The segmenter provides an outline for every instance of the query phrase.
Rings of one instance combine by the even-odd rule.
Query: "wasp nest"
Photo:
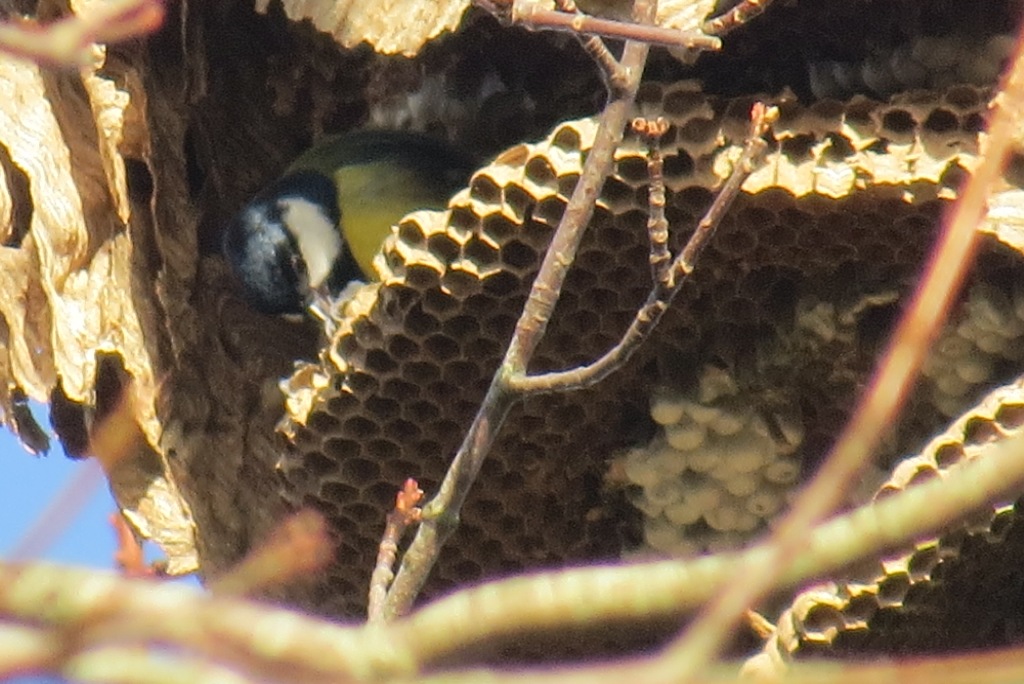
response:
[[[746,663],[750,671],[776,671],[796,655],[864,656],[867,652],[906,653],[933,651],[951,643],[963,648],[992,647],[1019,642],[1022,635],[1019,614],[1019,598],[1024,587],[1021,576],[1010,570],[1024,543],[1019,506],[999,505],[975,514],[970,521],[936,538],[919,542],[907,553],[888,558],[855,572],[853,578],[816,587],[800,593],[780,617],[774,634],[768,639],[762,652]],[[920,455],[902,461],[879,491],[880,497],[919,482],[953,473],[962,464],[982,457],[1001,439],[1024,428],[1024,399],[1021,379],[1006,386],[993,391],[943,433],[929,442]]]
[[[774,471],[807,471],[845,418],[900,296],[914,279],[952,185],[973,165],[986,97],[976,89],[964,87],[883,105],[861,98],[806,107],[782,100],[775,151],[753,176],[655,334],[623,369],[593,389],[531,398],[512,412],[467,502],[459,529],[442,555],[428,591],[526,567],[613,556],[640,544],[645,531],[636,491],[610,459],[630,445],[673,439],[685,448],[686,429],[718,409],[712,444],[739,438],[758,455],[758,463],[717,479],[715,464],[702,476],[729,493],[730,509],[765,513],[777,505],[791,476]],[[332,613],[359,614],[383,522],[403,479],[415,476],[428,491],[439,481],[504,351],[538,265],[577,179],[596,127],[594,118],[562,123],[541,143],[513,147],[480,171],[444,212],[417,212],[402,220],[376,263],[381,278],[349,303],[319,367],[304,369],[287,384],[296,397],[285,430],[293,441],[277,467],[291,502],[323,510],[342,540],[337,561],[324,584],[295,599]],[[618,340],[649,290],[646,152],[637,140],[623,144],[531,372],[568,368],[593,360]],[[672,125],[662,144],[673,248],[681,246],[738,156],[750,102],[718,100],[686,84],[642,86],[637,113],[666,116]],[[1014,262],[993,240],[977,279],[1002,285]],[[917,419],[923,431],[940,425],[935,409],[927,402]],[[751,527],[747,515],[719,516],[718,526]],[[685,468],[695,472],[701,457],[686,453]],[[787,454],[800,444],[799,464]],[[705,502],[703,524],[714,508]]]
[[[642,491],[631,500],[645,515],[644,534],[645,546],[656,551],[678,555],[736,547],[775,516],[783,506],[790,489],[799,481],[801,462],[791,456],[803,440],[803,422],[798,416],[766,417],[758,414],[739,392],[738,383],[726,370],[708,365],[701,371],[698,390],[692,397],[665,390],[653,393],[650,417],[663,428],[649,445],[632,449],[623,459],[622,470],[629,482],[640,486]]]

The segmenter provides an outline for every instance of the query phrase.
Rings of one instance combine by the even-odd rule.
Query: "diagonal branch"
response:
[[[623,51],[622,66],[629,79],[624,89],[613,93],[605,108],[583,171],[556,231],[518,322],[504,360],[496,373],[478,412],[436,495],[423,509],[423,521],[403,560],[385,603],[384,616],[389,619],[408,612],[435,562],[445,541],[455,529],[461,508],[502,423],[516,398],[509,388],[509,377],[524,371],[546,328],[604,182],[612,167],[614,153],[623,136],[638,88],[649,49],[648,44],[630,41]],[[634,6],[635,17],[639,23],[650,23],[655,18],[656,2],[637,0]]]
[[[1024,111],[1024,40],[1019,36],[1016,53],[989,128],[989,148],[964,189],[940,237],[908,310],[902,317],[865,396],[811,483],[803,490],[792,509],[772,535],[769,556],[756,566],[746,564],[733,574],[727,590],[717,596],[696,621],[666,652],[666,661],[682,680],[703,667],[717,652],[730,629],[748,608],[770,590],[804,548],[806,537],[815,524],[839,503],[844,484],[856,477],[892,421],[917,374],[973,256],[978,238],[977,227],[986,212],[988,192],[1000,177],[1020,123],[1020,112]]]

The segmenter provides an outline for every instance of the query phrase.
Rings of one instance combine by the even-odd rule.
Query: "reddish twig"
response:
[[[708,34],[718,36],[724,35],[745,24],[765,11],[773,0],[743,0],[726,13],[708,20],[704,23],[702,30]]]
[[[986,153],[967,183],[946,224],[907,311],[901,319],[866,394],[818,472],[772,535],[769,559],[755,567],[743,564],[723,590],[679,639],[668,648],[666,662],[682,680],[699,670],[714,656],[737,618],[772,587],[793,557],[799,554],[810,529],[841,501],[845,483],[854,480],[894,418],[927,353],[929,345],[941,325],[974,254],[978,235],[978,225],[984,217],[989,190],[1000,177],[1024,112],[1024,33],[1020,34],[1013,64],[998,98],[989,133]]]
[[[536,2],[516,0],[476,0],[477,4],[498,16],[509,15],[514,23],[530,30],[551,30],[582,34],[598,35],[609,38],[642,42],[648,45],[691,49],[703,51],[715,51],[721,48],[721,40],[698,31],[687,31],[634,22],[625,22],[594,17],[577,12],[569,13],[547,9]]]
[[[274,530],[266,541],[254,549],[236,566],[224,575],[208,583],[208,589],[220,595],[246,596],[270,587],[285,584],[298,577],[307,576],[327,566],[332,561],[334,546],[329,537],[327,524],[321,515],[310,510],[302,510],[286,519]]]
[[[113,43],[152,33],[161,26],[165,15],[165,8],[162,0],[109,0],[108,2],[91,4],[87,12],[80,16],[71,16],[43,25],[29,19],[0,24],[0,51],[53,67],[73,66],[88,62],[90,46],[95,43]]]
[[[114,531],[117,541],[117,549],[114,555],[115,564],[125,576],[136,578],[158,578],[166,576],[165,563],[157,562],[149,565],[145,562],[143,546],[138,540],[123,514],[116,512],[110,515],[108,519]]]
[[[418,506],[423,497],[423,493],[415,479],[408,478],[396,496],[395,508],[387,515],[385,531],[382,537],[374,570],[371,577],[368,605],[368,614],[370,622],[378,622],[384,619],[384,607],[388,589],[394,577],[393,571],[398,549],[398,545],[408,526],[421,520],[422,511]]]
[[[744,181],[752,171],[754,163],[767,145],[762,137],[778,114],[777,109],[767,107],[762,103],[755,103],[752,109],[750,131],[742,153],[731,174],[682,251],[670,266],[664,267],[646,301],[636,314],[629,328],[617,344],[592,364],[574,369],[533,376],[522,373],[510,376],[507,381],[511,390],[523,394],[566,391],[593,386],[622,366],[650,334],[672,302],[685,280],[694,269],[698,255],[711,238],[722,217],[737,195]]]
[[[613,93],[601,116],[600,123],[580,177],[545,256],[503,360],[464,439],[441,484],[437,495],[424,507],[423,520],[412,543],[404,555],[397,575],[389,590],[384,609],[385,620],[408,612],[434,564],[445,541],[455,529],[461,508],[504,419],[516,398],[510,390],[509,379],[516,374],[523,373],[546,328],[603,185],[612,167],[614,152],[621,141],[636,95],[649,49],[646,43],[628,41],[620,63],[629,77],[628,88]],[[651,23],[655,16],[655,4],[646,0],[636,0],[633,16],[641,23]]]

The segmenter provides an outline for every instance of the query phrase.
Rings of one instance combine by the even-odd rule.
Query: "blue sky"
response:
[[[52,542],[41,549],[36,557],[58,562],[113,570],[116,539],[107,517],[116,509],[97,463],[90,459],[75,462],[67,458],[56,439],[51,435],[51,449],[48,456],[33,456],[26,451],[9,431],[0,426],[0,521],[0,558],[11,559],[17,548],[25,548],[26,541],[36,547],[42,538],[28,539],[34,525],[55,501],[81,501],[81,508],[70,512],[54,529],[59,530]],[[33,677],[8,680],[17,684],[41,684],[61,681],[56,679]],[[49,427],[45,406],[31,406],[40,426]]]
[[[33,524],[59,497],[66,502],[69,495],[82,501],[82,506],[58,526],[60,532],[49,547],[41,550],[39,557],[54,561],[112,569],[116,540],[107,518],[116,509],[105,482],[99,474],[98,464],[91,460],[74,461],[67,458],[56,439],[51,434],[51,449],[48,456],[34,456],[27,452],[7,429],[0,428],[0,508],[3,524],[0,528],[0,556],[10,558],[18,546],[23,544]],[[45,407],[33,405],[33,412],[41,426],[49,426]]]

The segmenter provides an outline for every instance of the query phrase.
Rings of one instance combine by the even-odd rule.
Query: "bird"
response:
[[[422,133],[366,130],[327,137],[297,158],[281,176],[247,203],[230,221],[222,236],[223,253],[241,285],[251,307],[267,315],[302,316],[311,305],[325,298],[342,296],[347,284],[373,277],[372,260],[395,223],[412,210],[444,208],[451,196],[466,185],[478,164],[476,158],[454,146]]]

